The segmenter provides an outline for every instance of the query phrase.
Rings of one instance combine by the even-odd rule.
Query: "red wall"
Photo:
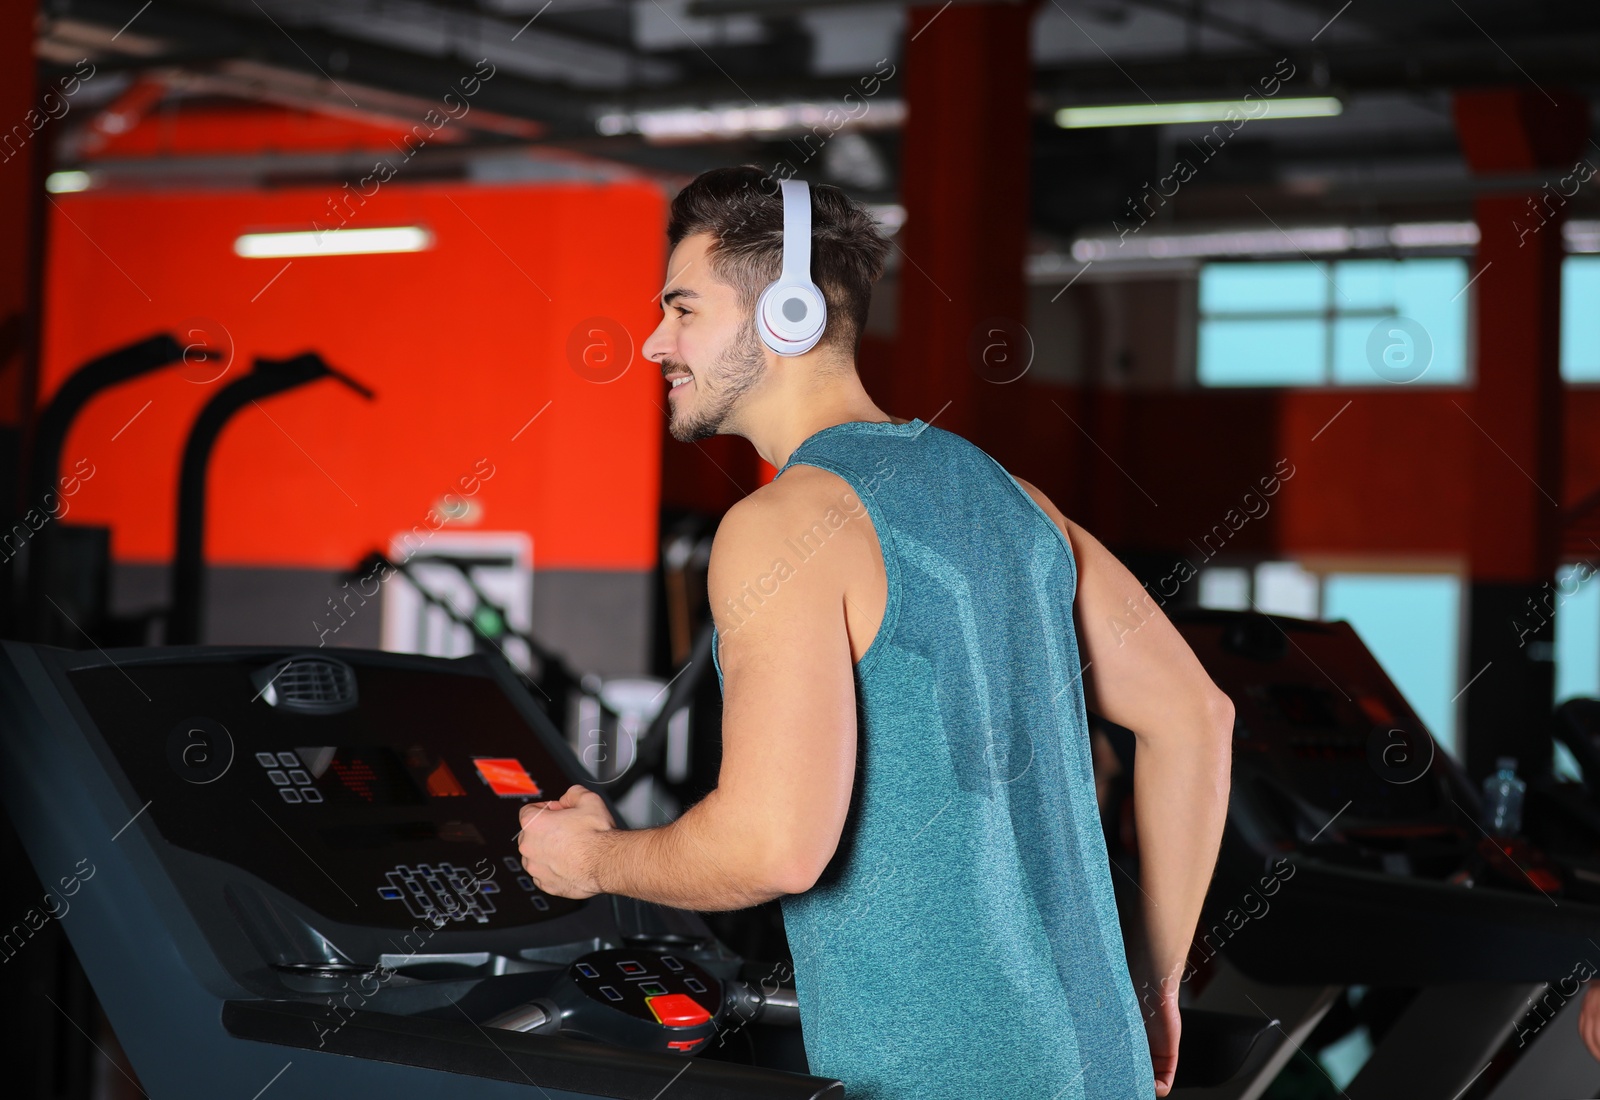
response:
[[[1264,516],[1244,522],[1227,539],[1228,550],[1249,554],[1465,557],[1470,533],[1474,436],[1474,392],[1463,389],[1324,390],[1220,389],[1157,394],[1083,390],[1025,383],[1014,387],[1013,408],[978,441],[1013,471],[1034,482],[1101,540],[1120,548],[1195,552],[1186,540],[1200,538],[1242,505],[1243,496],[1284,459],[1295,472],[1269,501]],[[1563,393],[1565,484],[1545,486],[1571,521],[1574,506],[1600,488],[1600,387],[1568,386]],[[1592,558],[1600,555],[1577,527],[1569,528],[1564,554]]]
[[[336,186],[259,191],[93,192],[55,196],[50,212],[42,389],[45,398],[84,360],[163,329],[185,341],[195,319],[233,346],[234,357],[220,380],[210,365],[167,370],[102,395],[86,408],[67,441],[63,469],[87,458],[96,473],[70,501],[70,521],[110,524],[118,560],[159,563],[171,555],[179,455],[199,407],[259,356],[284,357],[310,349],[378,393],[371,403],[328,379],[246,408],[226,427],[214,453],[209,491],[208,560],[215,564],[346,567],[414,525],[482,459],[495,470],[475,499],[484,507],[479,529],[528,531],[538,568],[644,569],[656,560],[662,417],[660,372],[638,356],[638,345],[658,321],[657,291],[665,264],[665,198],[646,182],[480,186],[386,182],[349,221],[351,227],[425,224],[436,236],[432,250],[409,254],[267,260],[238,258],[232,244],[243,230],[307,230],[339,190]],[[632,361],[618,380],[602,385],[580,376],[569,363],[569,335],[594,316],[613,317],[632,338]]]

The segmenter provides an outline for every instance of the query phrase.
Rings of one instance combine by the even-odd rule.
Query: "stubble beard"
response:
[[[741,329],[739,335],[723,349],[710,369],[695,372],[692,384],[699,392],[695,394],[696,406],[693,412],[670,407],[668,433],[678,442],[693,443],[725,432],[733,418],[738,401],[762,380],[765,370],[765,359],[752,317]]]

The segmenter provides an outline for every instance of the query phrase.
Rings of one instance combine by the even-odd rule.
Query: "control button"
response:
[[[588,978],[594,978],[598,977],[599,971],[589,963],[576,963],[576,968],[581,975]]]
[[[667,994],[667,988],[656,982],[647,982],[642,984],[638,987],[647,996],[662,996]]]
[[[310,785],[311,779],[306,771],[299,769],[295,769],[288,772],[289,779],[294,783],[298,785]]]
[[[278,786],[285,786],[289,784],[289,780],[286,774],[280,770],[268,771],[267,776],[272,783]]]
[[[675,971],[679,971],[683,970],[683,964],[673,956],[662,956],[660,961],[669,969]]]
[[[280,789],[280,794],[286,803],[299,803],[302,801],[300,792],[292,788],[285,787]]]
[[[297,767],[301,764],[295,753],[285,751],[277,754],[278,761],[284,768]]]
[[[414,879],[407,879],[407,886],[413,893],[420,895],[424,893],[424,888],[421,882]]]
[[[685,984],[692,992],[705,992],[706,988],[704,984],[698,979],[692,976],[685,979]]]
[[[502,858],[504,863],[514,874],[521,872],[522,868],[520,861],[517,857],[507,856]]]
[[[623,995],[613,987],[609,985],[603,985],[599,988],[601,993],[613,1002],[623,1000]]]
[[[659,1023],[668,1026],[680,1027],[700,1025],[709,1021],[712,1017],[705,1008],[685,994],[676,993],[648,997],[646,1003]]]
[[[381,898],[385,900],[400,900],[403,896],[403,892],[398,888],[391,886],[378,887],[378,892]]]
[[[623,973],[630,976],[647,973],[647,968],[642,964],[636,961],[630,960],[625,961],[619,961],[617,964],[619,970]]]
[[[542,912],[549,910],[549,901],[543,897],[535,895],[531,899],[535,908]]]
[[[301,791],[304,801],[310,803],[319,803],[323,801],[322,793],[314,787],[307,787]]]
[[[492,881],[486,880],[478,883],[478,892],[482,894],[489,894],[498,893],[499,889],[498,884]]]
[[[273,753],[265,752],[259,752],[255,754],[255,758],[261,766],[269,768],[277,766],[277,759]]]
[[[533,891],[535,887],[531,877],[524,875],[520,875],[516,880],[519,886],[526,891]]]

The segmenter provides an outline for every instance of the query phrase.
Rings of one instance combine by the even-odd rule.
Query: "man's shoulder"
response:
[[[797,545],[814,545],[817,531],[829,536],[865,526],[846,522],[866,514],[850,483],[837,475],[816,467],[793,465],[782,476],[752,492],[730,508],[720,522],[713,540],[708,583],[714,594],[722,588],[736,589],[746,580],[783,562],[794,564]],[[807,570],[816,575],[813,582],[823,582],[826,575],[838,580],[853,567],[855,554],[828,554],[826,567]],[[858,540],[847,536],[843,541],[852,544]]]
[[[797,464],[787,468],[781,476],[753,491],[730,508],[719,525],[715,538],[722,539],[725,533],[734,541],[760,537],[762,533],[775,530],[787,535],[795,522],[814,520],[832,507],[854,505],[854,494],[848,481],[839,475],[819,467]]]

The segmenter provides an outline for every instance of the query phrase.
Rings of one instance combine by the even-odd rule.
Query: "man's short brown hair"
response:
[[[707,170],[682,189],[672,201],[667,232],[671,248],[690,236],[706,231],[713,239],[707,254],[714,276],[737,291],[741,305],[753,316],[758,296],[782,272],[783,208],[779,179],[755,164]],[[872,287],[883,272],[890,245],[870,211],[835,186],[812,183],[811,277],[822,291],[828,310],[828,324],[819,345],[855,354],[866,325]]]

